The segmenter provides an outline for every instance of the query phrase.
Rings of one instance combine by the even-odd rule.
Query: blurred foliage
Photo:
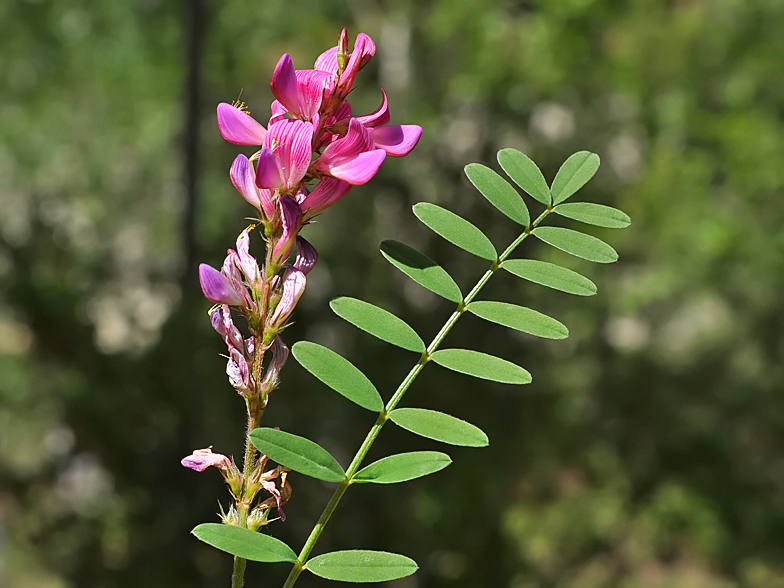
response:
[[[395,487],[357,487],[341,505],[317,549],[368,548],[403,552],[420,562],[421,572],[399,586],[507,586],[511,588],[784,588],[784,201],[784,4],[776,0],[391,0],[338,2],[213,0],[206,8],[198,232],[203,261],[218,263],[251,212],[229,183],[226,172],[237,149],[220,141],[213,106],[240,93],[260,120],[271,99],[267,83],[279,54],[290,51],[297,67],[307,68],[344,26],[371,34],[380,48],[351,99],[356,113],[373,111],[380,101],[379,82],[389,93],[393,122],[422,124],[424,138],[411,158],[387,161],[380,175],[329,211],[305,232],[322,254],[286,340],[313,339],[352,357],[388,398],[413,358],[341,323],[326,306],[338,294],[362,297],[406,317],[428,341],[452,309],[397,274],[376,251],[379,240],[395,237],[439,259],[465,289],[485,266],[427,232],[409,210],[417,200],[436,202],[471,219],[504,248],[515,228],[485,203],[462,176],[462,166],[474,160],[492,164],[497,149],[512,146],[530,154],[551,180],[561,161],[579,148],[598,152],[604,165],[578,198],[618,206],[634,218],[631,229],[597,232],[622,254],[618,265],[593,267],[527,241],[520,254],[566,263],[591,277],[601,290],[594,299],[578,299],[500,275],[489,284],[487,298],[516,300],[552,315],[571,327],[568,341],[544,343],[465,316],[447,342],[454,347],[480,338],[473,346],[520,363],[533,372],[534,384],[517,389],[427,368],[407,399],[409,404],[444,410],[482,426],[492,439],[490,449],[450,449],[456,463],[434,477]],[[215,496],[225,496],[218,476],[187,471],[177,463],[195,447],[239,454],[244,407],[225,381],[220,341],[211,330],[197,285],[185,280],[181,223],[186,205],[182,155],[188,0],[7,0],[0,3],[0,466],[0,585],[8,588],[213,586],[228,583],[230,559],[186,534],[196,523],[216,520]],[[265,422],[316,439],[346,464],[373,419],[333,394],[291,361]],[[276,535],[298,549],[330,494],[329,486],[298,477],[286,523],[273,525]],[[404,450],[438,448],[399,429],[387,428],[369,458]],[[281,584],[286,567],[250,565],[248,586]],[[302,588],[323,582],[303,576]]]

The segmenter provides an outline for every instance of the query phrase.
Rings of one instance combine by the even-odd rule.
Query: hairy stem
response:
[[[458,306],[428,346],[426,351],[401,383],[369,432],[353,459],[346,472],[346,479],[339,484],[310,534],[298,557],[298,562],[293,567],[285,583],[283,588],[291,588],[305,567],[305,563],[328,521],[346,491],[351,484],[351,478],[355,475],[385,423],[389,419],[388,415],[397,405],[430,358],[465,311],[467,306],[477,295],[512,252],[521,244],[552,210],[549,206],[519,237],[514,240],[483,275]]]

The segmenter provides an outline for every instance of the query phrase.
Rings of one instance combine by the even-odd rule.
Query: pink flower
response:
[[[217,108],[217,115],[219,131],[224,139],[231,143],[241,145],[261,145],[267,133],[265,128],[248,114],[242,110],[227,103],[220,103]]]
[[[207,449],[195,450],[193,454],[186,457],[181,460],[181,465],[199,472],[203,472],[207,468],[212,466],[216,467],[226,474],[231,466],[229,458],[224,455],[212,452],[208,447]]]
[[[206,264],[200,264],[199,269],[199,277],[202,290],[206,298],[213,303],[240,306],[244,305],[244,298],[232,285],[226,277],[219,271]]]
[[[302,225],[302,213],[300,207],[294,199],[288,195],[284,195],[279,199],[278,204],[282,226],[282,235],[275,245],[273,251],[273,256],[278,262],[282,262],[288,257],[296,239],[298,233]]]
[[[316,70],[295,70],[289,54],[284,54],[280,59],[274,71],[271,82],[271,90],[280,105],[300,119],[309,121],[314,119],[320,110],[324,96],[331,94],[335,81],[334,76],[327,72]],[[273,118],[276,116],[273,108]]]
[[[335,203],[346,195],[352,186],[348,183],[331,177],[325,176],[317,185],[306,197],[300,205],[304,213],[303,222],[311,218],[316,214]]]
[[[258,188],[255,183],[255,174],[253,167],[248,159],[245,155],[239,154],[235,159],[230,170],[230,178],[234,186],[240,193],[244,199],[262,213],[265,218],[270,219],[274,216],[275,206],[274,198],[275,194],[273,190],[263,189]]]
[[[347,63],[344,63],[342,69],[338,61],[338,53],[346,55],[348,42],[346,30],[344,29],[341,34],[339,45],[329,49],[320,55],[317,59],[314,66],[316,70],[324,71],[339,77],[335,93],[335,100],[343,100],[349,93],[359,70],[367,64],[375,54],[376,46],[370,37],[363,33],[358,34],[354,46]]]
[[[377,148],[369,132],[357,118],[351,118],[347,134],[328,145],[324,151],[314,162],[314,168],[321,172],[353,185],[360,185],[369,181],[377,172],[386,157],[386,153],[384,149]]]
[[[264,140],[259,157],[255,182],[259,188],[274,190],[279,189],[284,192],[290,191],[300,183],[304,177],[310,164],[312,155],[311,146],[313,131],[313,125],[309,122],[287,119],[272,123]]]
[[[280,329],[293,311],[306,286],[306,278],[304,273],[292,266],[288,266],[283,276],[282,283],[282,294],[281,299],[275,309],[270,321],[275,328]]]

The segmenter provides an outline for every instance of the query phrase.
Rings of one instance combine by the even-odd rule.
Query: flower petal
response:
[[[257,208],[261,207],[258,190],[256,186],[252,167],[248,159],[245,155],[241,154],[235,158],[230,170],[230,177],[233,184],[247,202]]]
[[[376,111],[368,115],[362,116],[357,118],[365,127],[377,127],[387,125],[390,121],[387,97],[382,87],[382,104]]]
[[[200,264],[199,269],[199,277],[202,290],[206,298],[210,301],[217,304],[236,305],[242,305],[244,301],[238,292],[236,292],[226,277],[219,271],[206,264]]]
[[[337,59],[338,47],[336,46],[323,52],[316,60],[314,65],[314,69],[326,72],[334,76],[338,70],[338,64]]]
[[[280,262],[284,261],[288,256],[295,241],[297,235],[301,227],[302,215],[300,207],[293,198],[287,195],[280,197],[279,203],[280,213],[283,228],[282,235],[278,242],[274,245],[273,254],[274,258]]]
[[[386,152],[382,149],[375,150],[362,153],[354,158],[336,166],[331,167],[329,173],[334,177],[353,185],[361,185],[367,183],[377,172],[386,157]]]
[[[322,103],[322,99],[330,95],[334,85],[334,76],[326,72],[315,70],[299,70],[295,72],[298,85],[299,108],[301,119],[310,120],[318,113]]]
[[[230,461],[225,455],[214,453],[209,449],[195,450],[193,454],[182,459],[180,463],[184,466],[202,473],[207,467],[214,466],[224,471],[228,470]]]
[[[376,147],[383,149],[392,157],[402,157],[411,152],[418,142],[422,133],[422,128],[417,125],[393,125],[389,126],[379,127],[368,129]]]
[[[296,260],[293,266],[307,275],[316,264],[318,260],[318,253],[314,246],[302,237],[297,235],[296,242]]]
[[[292,60],[290,54],[284,54],[280,59],[274,70],[270,86],[273,94],[278,101],[289,111],[297,116],[301,115],[297,80]]]
[[[268,123],[270,125],[281,120],[285,119],[285,116],[288,111],[278,100],[274,100],[271,104],[271,117]]]
[[[250,240],[249,231],[247,227],[239,236],[236,242],[238,263],[246,278],[247,282],[252,288],[257,289],[261,287],[260,272],[257,260],[249,253],[249,244]]]
[[[300,205],[305,214],[303,220],[307,220],[319,212],[330,206],[345,196],[351,188],[351,184],[331,177],[324,177],[317,185],[304,201]]]
[[[359,155],[360,153],[372,150],[376,148],[368,130],[362,124],[358,119],[352,118],[349,122],[349,127],[346,136],[339,139],[328,145],[322,154],[318,159],[319,165],[319,169],[329,169],[330,166],[340,164]]]
[[[284,179],[283,170],[279,159],[271,149],[264,147],[259,153],[255,183],[260,188],[275,190],[284,184]],[[269,128],[274,128],[274,125]]]
[[[309,122],[297,120],[285,119],[271,125],[263,146],[270,148],[278,157],[283,179],[283,183],[286,191],[290,190],[302,180],[310,164],[312,153],[311,146],[313,131],[313,125]],[[259,184],[257,175],[257,186],[273,188],[277,186],[263,186]]]
[[[271,322],[278,327],[281,327],[288,317],[289,317],[306,287],[306,279],[305,274],[292,266],[288,266],[283,276],[282,291],[281,299],[276,308],[271,318]]]
[[[251,145],[256,146],[262,144],[267,132],[264,127],[248,114],[238,109],[227,103],[220,103],[217,108],[217,117],[219,130],[223,138],[230,143],[241,145]]]

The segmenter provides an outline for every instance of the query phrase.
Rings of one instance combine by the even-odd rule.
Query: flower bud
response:
[[[272,359],[267,367],[262,383],[262,388],[268,392],[277,387],[279,383],[279,374],[287,360],[289,353],[289,349],[280,337],[276,336],[270,348],[272,355]]]
[[[277,329],[280,329],[294,309],[306,286],[306,278],[304,273],[298,269],[292,266],[288,266],[283,276],[281,298],[269,322]]]
[[[244,305],[243,297],[234,288],[227,278],[219,271],[206,264],[200,264],[199,269],[199,277],[202,290],[206,298],[210,301],[217,304],[235,305],[240,306]]]
[[[294,199],[286,195],[279,198],[279,209],[282,226],[282,235],[274,247],[273,254],[274,258],[281,264],[286,260],[295,242],[296,237],[301,227],[302,219],[302,213],[300,207]]]
[[[233,347],[230,351],[230,357],[227,363],[226,372],[229,378],[230,383],[241,395],[250,392],[250,375],[247,363],[243,355]]]
[[[250,242],[249,232],[252,227],[248,227],[239,236],[236,243],[237,247],[237,263],[242,272],[245,276],[247,282],[253,290],[257,290],[261,287],[260,272],[258,264],[255,258],[249,253],[249,240]]]
[[[294,264],[295,268],[300,270],[303,274],[307,275],[317,262],[318,258],[318,252],[310,243],[301,236],[297,236],[296,241],[297,246],[296,253],[296,260]]]

